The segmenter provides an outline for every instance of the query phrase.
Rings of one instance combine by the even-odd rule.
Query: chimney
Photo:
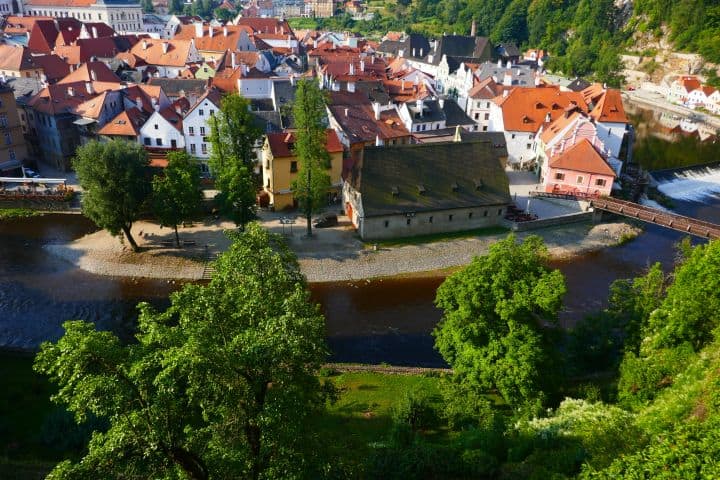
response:
[[[178,115],[182,115],[182,110],[180,105],[178,103],[175,107],[175,110]]]
[[[404,92],[405,88],[405,80],[403,80],[405,79],[401,80],[401,93]]]
[[[93,86],[91,82],[85,82],[85,86],[88,94],[94,94],[94,90]]]
[[[502,60],[500,59],[498,59],[497,67],[500,68],[502,68]]]
[[[462,139],[459,125],[457,125],[456,128],[453,140],[455,142],[462,142]]]
[[[241,77],[245,75],[245,66],[243,62],[241,60],[239,70],[240,68],[240,73]]]
[[[503,92],[503,96],[504,98],[508,96],[509,95],[509,91],[508,89],[504,89]]]
[[[169,43],[167,42],[163,42],[162,45],[163,54],[167,54],[168,52],[169,47]]]
[[[347,85],[347,91],[351,93],[354,93],[355,91],[355,83],[353,82],[348,82]]]
[[[142,44],[142,48],[143,50],[147,50],[148,46],[148,44],[147,40],[143,40]]]
[[[416,106],[419,112],[420,117],[423,117],[423,113],[424,103],[422,99],[417,99],[416,102]]]
[[[512,64],[510,60],[508,60],[506,64],[506,68],[509,69],[513,68],[512,67]]]
[[[438,101],[440,109],[444,109],[445,101],[445,99],[440,97]]]
[[[224,26],[223,29],[223,36],[226,37],[228,36],[228,31],[227,26]]]
[[[142,111],[143,107],[142,99],[139,95],[137,98],[136,96],[135,102],[138,109]]]
[[[318,45],[317,39],[316,39],[314,40],[313,41],[313,48],[316,49],[317,49]]]
[[[377,146],[378,147],[383,145],[383,143],[379,136],[380,135],[376,135],[375,146]]]
[[[68,96],[73,97],[74,97],[75,93],[74,91],[74,87],[70,86],[69,88],[68,86],[67,92]]]
[[[349,67],[349,75],[355,75],[354,66],[354,64],[351,60]]]
[[[416,48],[413,48],[412,51],[412,56],[415,57],[416,57]]]
[[[535,76],[534,83],[535,87],[539,87],[541,84],[541,79],[540,75],[536,74]]]
[[[208,28],[208,34],[210,38],[212,38],[214,34],[214,29],[212,25],[209,25]]]
[[[547,123],[551,122],[551,115],[549,111],[548,113],[546,113],[545,119],[545,123]]]
[[[194,22],[195,31],[195,35],[198,39],[203,37],[203,31],[204,27],[202,22],[196,22],[195,24]]]
[[[361,60],[360,64],[360,68],[361,72],[364,72],[365,70],[365,61],[363,60]]]
[[[511,71],[506,71],[503,80],[503,85],[508,86],[512,86],[512,75]]]
[[[348,117],[349,112],[349,108],[346,107],[344,110],[344,113],[345,117]]]
[[[157,111],[159,108],[158,102],[156,97],[151,97],[151,103],[153,108]]]
[[[292,87],[293,85],[293,88],[296,84],[295,77],[294,75],[290,75],[290,81]]]
[[[473,18],[471,26],[470,36],[474,38],[477,34],[477,27],[476,20]]]
[[[374,117],[376,121],[379,121],[381,117],[380,116],[380,104],[377,102],[372,102],[372,106],[374,114]]]
[[[97,29],[94,25],[91,30],[92,30],[92,38],[98,38],[98,34]]]
[[[231,54],[231,68],[234,70],[237,66],[236,58],[236,54],[237,53],[233,52]]]

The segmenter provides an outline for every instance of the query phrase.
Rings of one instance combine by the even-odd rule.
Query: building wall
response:
[[[53,116],[34,111],[30,112],[34,118],[27,123],[32,126],[29,136],[36,139],[40,149],[41,160],[59,170],[67,172],[71,170],[71,161],[80,142],[77,126],[73,123],[76,118],[73,114],[64,114]]]
[[[35,69],[19,70],[1,70],[0,73],[1,74],[8,77],[23,78],[33,78],[40,79],[44,74],[43,69],[39,68],[33,68]]]
[[[611,152],[611,156],[615,157],[619,156],[623,140],[627,129],[627,125],[623,123],[615,123],[597,122],[596,124],[598,139],[603,142],[605,148]]]
[[[489,129],[490,120],[491,100],[487,99],[475,99],[469,98],[467,102],[466,114],[478,125],[478,131],[488,131]]]
[[[172,141],[175,140],[176,144],[174,148],[185,148],[185,145],[183,133],[179,131],[164,118],[159,113],[155,112],[146,122],[140,130],[140,139],[143,146],[155,148],[164,148],[168,149],[173,148]],[[157,138],[161,139],[161,144],[158,145]],[[150,144],[146,144],[146,139],[150,139]]]
[[[8,89],[5,91],[0,91],[0,164],[13,160],[22,161],[27,158],[27,149],[22,127],[20,120],[14,95],[12,90]]]
[[[238,81],[238,90],[239,94],[247,98],[272,98],[272,81],[268,78],[253,79],[241,78]]]
[[[535,133],[514,131],[504,131],[508,153],[508,159],[510,164],[525,164],[535,159],[534,141],[535,137]]]
[[[58,18],[70,17],[87,22],[103,22],[109,24],[117,33],[132,32],[143,32],[143,15],[141,7],[138,3],[129,3],[124,5],[103,5],[97,4],[86,7],[58,6],[32,5],[27,5],[25,9],[28,15],[57,17]]]
[[[291,191],[291,185],[297,176],[297,172],[301,169],[301,162],[295,157],[286,157],[274,158],[266,140],[262,153],[262,164],[263,188],[270,196],[270,203],[273,204],[276,210],[281,210],[287,208],[292,208],[294,204],[294,198]],[[343,156],[342,152],[330,153],[331,163],[331,168],[326,172],[330,175],[331,185],[339,194],[342,181],[341,177],[343,161]],[[296,170],[292,171],[292,162],[296,162]]]
[[[547,174],[544,174],[543,182],[544,190],[547,192],[559,191],[560,192],[577,192],[596,195],[610,196],[614,179],[612,176],[606,175],[592,174],[584,172],[580,172],[564,169],[557,169],[547,166]],[[596,184],[598,180],[605,183],[601,186]],[[562,179],[558,178],[559,175],[565,176]]]
[[[362,240],[379,240],[469,230],[500,225],[506,211],[506,205],[484,207],[450,209],[419,213],[413,216],[399,215],[394,215],[371,217],[357,217],[355,222]]]

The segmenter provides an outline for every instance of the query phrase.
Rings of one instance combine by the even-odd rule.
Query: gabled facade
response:
[[[201,170],[205,175],[209,174],[209,169],[207,163],[210,156],[211,145],[209,136],[211,131],[211,122],[216,112],[220,111],[221,95],[217,89],[210,89],[204,96],[200,98],[196,104],[187,112],[183,120],[183,131],[185,142],[185,148],[188,153],[199,160]]]
[[[60,18],[69,17],[82,21],[95,22],[102,22],[108,24],[117,32],[142,32],[142,9],[139,3],[129,0],[25,0],[25,14]]]
[[[171,150],[184,149],[185,146],[182,123],[182,115],[171,108],[171,107],[160,109],[152,113],[140,130],[140,141],[146,148]]]

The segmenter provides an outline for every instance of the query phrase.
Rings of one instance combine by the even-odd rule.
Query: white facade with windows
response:
[[[143,32],[143,14],[140,4],[125,0],[96,0],[95,2],[78,0],[71,0],[60,5],[55,0],[30,0],[25,3],[25,14],[37,16],[47,16],[61,18],[71,17],[84,22],[103,22],[111,26],[117,33],[138,32]]]
[[[185,149],[185,142],[182,130],[182,124],[178,126],[175,125],[165,118],[160,112],[156,111],[147,120],[140,130],[140,141],[143,146],[150,148],[177,149]]]
[[[192,156],[198,159],[201,171],[205,174],[210,173],[207,164],[211,149],[210,138],[211,129],[210,122],[212,117],[220,110],[219,106],[206,95],[187,113],[183,121],[183,131],[186,151]]]

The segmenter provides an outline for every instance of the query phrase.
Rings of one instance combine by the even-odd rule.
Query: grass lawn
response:
[[[477,229],[454,232],[442,233],[398,238],[384,241],[366,242],[365,244],[368,248],[375,244],[382,246],[393,246],[412,245],[437,242],[442,241],[455,239],[477,237],[507,234],[511,231],[507,227],[494,226]]]
[[[25,218],[40,215],[42,214],[38,211],[34,210],[25,208],[0,208],[0,220],[6,219],[17,218]]]
[[[56,408],[49,399],[53,392],[53,387],[44,377],[32,371],[33,356],[29,354],[0,353],[0,378],[3,382],[0,397],[0,479],[42,478],[63,455],[40,443],[40,431],[47,414]]]

